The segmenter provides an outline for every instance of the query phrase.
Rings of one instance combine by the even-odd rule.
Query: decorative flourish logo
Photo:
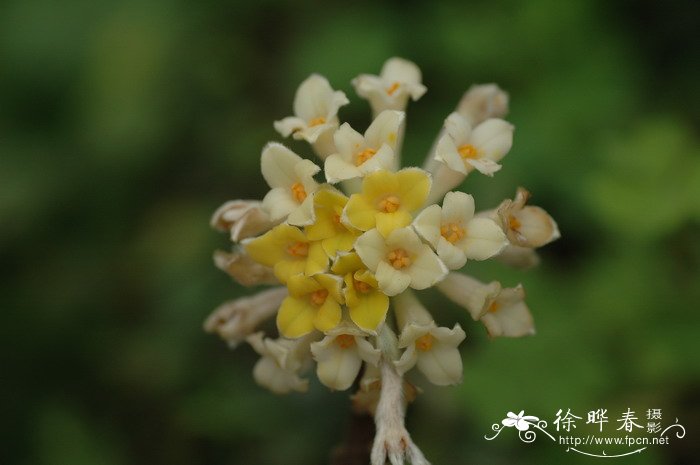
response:
[[[588,412],[586,425],[597,426],[597,434],[582,432],[576,435],[577,421],[584,418],[573,413],[568,408],[564,414],[563,409],[559,409],[552,424],[556,430],[552,434],[547,430],[548,422],[536,416],[526,415],[524,409],[518,413],[508,412],[500,423],[494,423],[491,428],[494,434],[483,436],[487,440],[494,440],[505,429],[515,428],[521,441],[525,443],[535,442],[539,431],[556,444],[567,446],[566,451],[599,458],[616,458],[640,453],[652,445],[668,445],[670,438],[668,432],[675,433],[676,438],[681,439],[686,435],[685,427],[679,423],[676,417],[675,422],[664,427],[662,425],[662,409],[648,409],[646,413],[647,422],[645,426],[634,421],[641,421],[629,407],[616,421],[622,425],[615,429],[616,434],[602,435],[604,424],[608,422],[607,409],[599,409]],[[618,449],[624,446],[624,450],[611,454],[602,449],[598,451],[596,446],[604,447],[611,446]],[[580,446],[592,446],[597,449],[589,451],[579,449]]]

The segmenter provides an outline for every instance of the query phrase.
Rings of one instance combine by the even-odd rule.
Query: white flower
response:
[[[351,81],[358,95],[368,100],[375,115],[386,109],[404,111],[407,105],[409,97],[416,102],[427,90],[422,84],[421,71],[413,62],[395,57],[385,61],[379,76],[374,75],[362,74]]]
[[[438,289],[444,293],[450,300],[467,309],[474,320],[481,320],[491,337],[518,337],[535,334],[534,322],[531,314],[524,301],[525,295],[523,287],[519,285],[514,288],[502,288],[499,282],[484,284],[473,278],[462,274],[452,272],[438,285]]]
[[[211,226],[221,231],[229,231],[233,242],[237,242],[242,239],[256,236],[267,231],[276,224],[262,208],[262,202],[254,200],[233,200],[225,203],[215,211],[210,222]]]
[[[505,235],[497,223],[490,219],[474,217],[474,200],[472,196],[461,192],[449,192],[444,197],[443,206],[432,205],[423,210],[414,220],[413,225],[417,232],[434,247],[439,257],[449,269],[458,269],[464,266],[467,259],[484,260],[498,254],[508,243]]]
[[[220,250],[215,251],[213,257],[214,262],[217,267],[228,274],[240,284],[247,287],[264,284],[279,284],[279,280],[275,276],[272,268],[262,265],[253,259],[242,249],[235,248],[234,252],[230,253]]]
[[[541,207],[526,205],[530,195],[528,191],[518,187],[514,200],[507,199],[503,201],[497,210],[497,216],[508,238],[514,245],[533,248],[540,247],[559,238],[560,234],[557,224],[549,214]]]
[[[261,292],[250,297],[243,297],[220,305],[205,321],[204,328],[207,332],[216,333],[233,349],[255,330],[257,326],[274,315],[280,307],[282,301],[288,294],[287,287],[275,287]]]
[[[416,365],[421,372],[435,385],[450,385],[460,383],[462,379],[463,368],[461,356],[457,347],[467,336],[457,323],[453,329],[436,326],[429,313],[415,297],[412,292],[406,291],[393,299],[398,324],[402,329],[399,339],[398,348],[406,348],[401,357],[395,364],[400,374],[404,374]]]
[[[425,289],[432,286],[445,277],[448,271],[446,267],[428,245],[424,244],[410,226],[393,230],[386,239],[381,235],[377,229],[371,229],[360,236],[355,243],[355,249],[365,265],[374,273],[380,288],[384,293],[390,296],[397,295],[409,287],[416,289]]]
[[[302,139],[312,144],[316,143],[320,136],[337,128],[338,122],[337,115],[339,108],[349,103],[348,99],[342,91],[334,91],[325,77],[313,73],[309,78],[302,82],[296,93],[293,106],[294,115],[275,122],[273,127],[284,137],[288,137],[291,133],[295,139]]]
[[[473,85],[469,89],[463,96],[458,105],[457,112],[465,118],[473,127],[484,121],[490,118],[503,118],[508,112],[508,108],[509,98],[507,93],[494,84],[483,84],[481,85]]]
[[[445,122],[446,133],[441,137],[436,148],[435,159],[444,163],[451,169],[465,175],[474,169],[491,176],[502,167],[498,163],[508,152],[512,146],[513,126],[504,120],[492,118],[481,123],[473,129],[468,120],[456,112],[449,115]]]
[[[403,125],[405,114],[401,112],[387,110],[380,113],[370,125],[363,136],[350,127],[349,123],[344,123],[334,135],[335,146],[338,152],[329,156],[325,161],[324,171],[328,182],[335,183],[344,180],[360,177],[370,172],[380,169],[393,169],[397,143],[403,131]]]
[[[342,323],[333,329],[327,332],[323,340],[311,344],[311,351],[317,363],[317,374],[320,381],[329,388],[336,390],[346,390],[352,385],[359,373],[363,361],[376,366],[382,353],[366,340],[368,335],[355,326],[348,323]]]
[[[313,177],[321,169],[309,160],[303,159],[279,143],[269,143],[263,150],[261,158],[261,169],[263,177],[271,188],[262,201],[262,207],[269,215],[272,221],[282,220],[288,217],[288,222],[297,226],[306,225],[313,221],[313,199],[311,194],[319,188]]]
[[[539,418],[535,416],[528,416],[524,415],[524,410],[521,410],[517,415],[512,412],[507,412],[507,418],[502,420],[502,424],[507,427],[511,427],[515,426],[519,431],[527,431],[531,423],[529,422],[535,422],[539,421]]]
[[[312,340],[308,337],[292,340],[279,338],[275,340],[268,338],[264,338],[262,331],[249,336],[246,340],[261,357],[253,369],[253,376],[257,383],[277,394],[283,394],[292,391],[306,392],[308,388],[308,380],[300,378],[299,374],[308,366],[310,359],[309,345]]]

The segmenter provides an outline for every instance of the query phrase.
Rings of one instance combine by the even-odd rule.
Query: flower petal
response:
[[[357,293],[357,303],[353,306],[349,307],[349,313],[352,320],[357,326],[367,331],[374,332],[381,323],[385,320],[389,305],[389,297],[380,291],[371,291],[367,293]]]
[[[412,279],[410,275],[394,268],[390,265],[383,261],[378,264],[377,270],[375,274],[380,288],[386,295],[393,296],[403,292],[411,283]]]
[[[399,196],[401,203],[401,208],[413,212],[424,206],[426,200],[431,186],[431,182],[430,175],[425,171],[419,168],[406,168],[395,173],[399,184]]]
[[[428,245],[423,244],[421,253],[415,257],[414,262],[407,268],[406,272],[410,277],[410,286],[414,289],[421,290],[432,286],[443,279],[449,271],[445,265],[432,250]]]
[[[367,268],[376,273],[376,271],[381,261],[385,259],[387,252],[385,240],[376,229],[371,229],[357,238],[355,242],[355,249],[358,255]]]
[[[461,248],[469,259],[484,260],[489,258],[501,252],[508,243],[506,236],[496,222],[487,218],[475,218],[468,222],[466,229],[467,234],[457,245]]]
[[[290,296],[283,301],[277,316],[277,325],[280,332],[284,337],[291,338],[297,338],[309,333],[314,329],[314,319],[316,314],[316,310],[307,300]]]
[[[342,314],[340,304],[331,298],[327,298],[318,310],[314,319],[313,324],[318,330],[325,332],[335,328],[340,323]]]
[[[502,159],[512,147],[513,134],[514,128],[510,123],[500,119],[493,118],[485,121],[477,126],[474,130],[471,136],[472,143],[480,152],[484,154],[484,157],[496,162]]]
[[[420,236],[427,241],[434,247],[437,247],[438,241],[441,236],[441,226],[442,210],[440,206],[434,204],[427,207],[419,213],[413,222],[413,226]]]

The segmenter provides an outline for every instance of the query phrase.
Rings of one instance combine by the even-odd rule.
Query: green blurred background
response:
[[[482,436],[510,410],[522,410],[551,421],[559,407],[578,413],[608,407],[611,421],[624,409],[664,408],[664,424],[678,417],[689,435],[670,446],[651,448],[624,463],[696,463],[700,415],[700,167],[699,14],[697,2],[551,0],[451,2],[296,2],[5,0],[0,6],[0,234],[2,325],[0,463],[27,465],[96,464],[322,464],[341,440],[349,422],[348,393],[331,393],[313,380],[309,394],[278,397],[256,386],[250,373],[256,357],[248,346],[231,353],[217,338],[201,331],[202,321],[220,302],[248,292],[212,266],[212,250],[227,247],[226,237],[208,228],[209,215],[228,198],[260,198],[265,191],[258,165],[261,146],[277,137],[271,121],[290,114],[294,90],[312,72],[322,73],[353,100],[340,116],[362,130],[369,123],[369,107],[353,93],[349,80],[361,72],[377,73],[386,58],[398,54],[420,65],[429,93],[409,107],[405,160],[420,163],[444,119],[471,83],[495,82],[510,92],[516,143],[496,178],[470,177],[464,187],[483,208],[495,206],[522,184],[558,220],[563,238],[542,250],[543,266],[526,273],[495,264],[471,265],[473,275],[511,285],[523,282],[537,324],[538,336],[516,340],[489,340],[483,328],[435,293],[424,294],[444,325],[459,321],[466,329],[464,384],[438,390],[415,378],[426,391],[413,406],[408,420],[414,438],[434,464],[595,463],[542,440],[527,446],[508,433],[489,443]],[[293,142],[293,149],[309,154],[306,146]]]

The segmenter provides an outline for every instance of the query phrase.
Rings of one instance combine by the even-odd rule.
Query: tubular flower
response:
[[[275,143],[269,143],[263,151],[261,158],[261,170],[264,178],[271,189],[262,201],[262,207],[268,214],[272,221],[288,219],[291,224],[302,225],[308,222],[313,206],[311,194],[317,190],[318,185],[312,177],[321,169],[311,161],[303,159],[282,145]]]
[[[384,322],[389,306],[389,297],[379,289],[379,285],[375,277],[366,267],[355,252],[339,256],[330,269],[336,274],[344,277],[344,296],[351,320],[359,327],[365,331],[374,334],[379,325]]]
[[[277,326],[281,334],[286,337],[295,338],[311,333],[315,329],[322,331],[328,331],[336,327],[341,322],[341,305],[344,301],[341,291],[342,280],[334,275],[321,273],[310,277],[299,274],[291,276],[287,284],[290,295],[283,300],[277,315]]]
[[[352,194],[346,206],[342,222],[362,231],[367,231],[375,227],[385,238],[392,230],[409,225],[412,219],[412,213],[423,207],[429,191],[431,182],[429,174],[419,168],[406,168],[395,173],[385,170],[381,170],[370,173],[363,178],[362,193]]]
[[[323,158],[332,152],[332,135],[338,124],[337,115],[339,108],[349,103],[348,99],[342,91],[334,91],[326,79],[318,74],[313,74],[301,84],[297,90],[293,104],[294,116],[288,117],[274,123],[274,127],[284,138],[292,134],[295,139],[304,140],[313,146],[319,156]]]
[[[392,231],[386,239],[375,229],[370,230],[358,238],[355,245],[358,254],[362,260],[376,276],[379,286],[386,295],[393,296],[405,291],[409,286],[414,289],[425,289],[434,285],[445,277],[448,270],[444,264],[431,249],[428,245],[424,244],[411,228],[401,228]]]
[[[407,106],[409,97],[416,102],[427,90],[421,82],[422,78],[420,69],[412,62],[401,58],[391,58],[385,62],[379,76],[374,75],[362,74],[351,81],[358,95],[368,100],[375,115],[387,109],[403,111]]]
[[[442,208],[437,205],[432,205],[423,210],[415,219],[413,225],[417,232],[430,243],[446,266],[451,269],[458,269],[463,267],[468,259],[485,260],[499,253],[508,243],[504,234],[500,227],[491,219],[474,217],[474,201],[472,196],[461,192],[448,192],[445,196]]]
[[[542,208],[525,205],[529,194],[523,188],[495,208],[476,213],[472,195],[452,190],[474,169],[493,177],[512,144],[513,127],[501,119],[508,111],[508,95],[494,84],[474,86],[466,92],[438,136],[424,163],[425,169],[400,166],[407,100],[417,100],[425,91],[417,65],[397,57],[386,61],[379,76],[363,74],[352,81],[358,94],[369,101],[374,117],[363,135],[338,120],[338,109],[349,102],[343,93],[333,89],[325,78],[314,74],[301,84],[294,99],[294,116],[275,122],[275,128],[283,135],[306,140],[323,161],[322,167],[276,142],[267,143],[261,154],[261,172],[270,189],[262,200],[227,201],[212,215],[211,226],[230,234],[233,252],[215,251],[214,263],[243,286],[271,285],[275,287],[223,304],[205,321],[205,329],[218,335],[233,348],[245,339],[261,357],[253,369],[254,380],[276,393],[307,390],[309,385],[304,373],[313,369],[321,383],[335,391],[359,386],[352,398],[354,410],[373,414],[377,430],[370,455],[371,464],[429,464],[405,428],[406,407],[421,391],[403,378],[416,367],[430,383],[440,386],[458,384],[464,377],[459,345],[467,336],[461,325],[438,326],[439,319],[419,301],[420,291],[434,286],[484,325],[490,336],[516,337],[534,334],[534,325],[522,286],[507,288],[497,281],[484,283],[457,271],[470,260],[496,259],[519,268],[533,267],[540,261],[534,249],[560,237],[556,223]],[[279,337],[265,337],[264,332],[252,333],[274,317]]]
[[[308,276],[325,271],[328,266],[328,258],[323,249],[322,243],[318,241],[313,242],[308,239],[301,229],[287,224],[281,224],[257,238],[244,241],[244,249],[252,259],[258,263],[273,269],[274,274],[280,282],[286,283],[291,276],[302,273]]]
[[[458,113],[452,113],[445,121],[446,134],[438,142],[435,158],[444,163],[451,169],[466,175],[475,168],[483,174],[491,176],[502,167],[498,163],[508,152],[512,145],[513,126],[502,120],[494,118],[482,122],[472,130],[471,123]]]
[[[533,248],[540,247],[560,237],[558,226],[551,216],[542,208],[535,206],[525,205],[531,194],[523,188],[518,188],[514,200],[505,199],[497,209],[497,217],[512,244],[517,246]]]
[[[340,181],[360,177],[366,174],[379,169],[394,169],[394,154],[399,138],[403,131],[404,112],[386,110],[380,113],[370,125],[363,136],[350,127],[349,123],[344,123],[335,134],[334,139],[336,148],[338,152],[329,156],[325,161],[325,175],[329,183],[336,183]]]
[[[430,314],[409,290],[394,298],[398,326],[402,329],[397,347],[406,349],[403,354],[395,363],[399,373],[403,374],[417,364],[419,370],[435,385],[449,385],[461,382],[462,376],[462,360],[457,347],[466,337],[465,333],[457,323],[453,329],[442,327],[437,327]]]
[[[328,257],[333,259],[339,251],[346,252],[352,249],[355,239],[359,235],[359,231],[342,223],[340,219],[348,198],[340,192],[329,188],[325,188],[318,191],[314,197],[314,222],[305,227],[306,238],[312,241],[321,241],[321,246]]]
[[[363,361],[374,366],[378,365],[382,353],[367,340],[367,333],[348,323],[344,323],[327,332],[323,340],[311,344],[311,351],[317,363],[317,373],[320,381],[325,385],[334,390],[346,390],[353,384],[359,373]]]

